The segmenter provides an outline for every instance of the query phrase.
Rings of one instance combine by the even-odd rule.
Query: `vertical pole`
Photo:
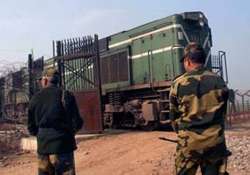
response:
[[[29,99],[31,99],[31,98],[34,93],[34,89],[33,76],[33,61],[32,54],[29,54],[28,57],[28,66],[29,80]]]
[[[2,76],[0,79],[0,118],[3,118],[3,108],[4,100],[3,102],[4,99],[4,95],[3,97],[4,92],[3,94],[4,90],[4,79]]]
[[[42,56],[41,59],[42,60],[41,67],[41,71],[45,70],[44,69],[44,56]]]
[[[63,84],[62,82],[62,78],[64,78],[63,73],[64,75],[64,68],[62,67],[63,63],[61,56],[63,55],[62,52],[62,48],[63,50],[62,45],[62,41],[57,41],[56,44],[56,49],[57,55],[55,56],[59,57],[57,60],[57,64],[59,73],[60,75],[59,85],[61,88]],[[65,88],[65,86],[62,87]]]
[[[62,69],[61,59],[58,59],[57,62],[58,69],[60,77],[59,84],[60,87],[62,87],[62,72],[63,74]]]
[[[244,95],[242,95],[242,112],[245,112],[245,108],[244,99]]]
[[[18,119],[17,116],[17,90],[14,90],[14,97],[13,101],[14,99],[13,104],[14,104],[13,107],[14,117],[15,125],[16,127],[16,120]]]
[[[229,103],[230,110],[229,115],[229,126],[231,129],[232,125],[232,114],[233,116],[232,109],[232,104]]]
[[[237,105],[236,111],[239,112],[240,112],[240,105],[238,99],[236,103]]]
[[[225,76],[226,80],[226,83],[228,83],[228,77],[227,64],[226,52],[224,52],[224,60],[225,70],[225,74],[226,78]]]
[[[100,59],[99,48],[99,44],[98,35],[96,34],[94,35],[95,51],[96,52],[95,57],[96,69],[94,73],[95,74],[96,74],[95,78],[96,82],[95,84],[96,84],[98,89],[98,93],[100,104],[100,111],[101,109],[100,114],[101,112],[100,121],[100,125],[101,123],[100,129],[103,130],[103,114],[102,97],[102,90],[101,81],[100,64]]]
[[[224,77],[223,69],[222,58],[223,60],[222,56],[223,58],[223,53],[221,52],[219,52],[219,68],[221,73],[221,77]]]
[[[53,53],[53,57],[55,57],[55,41],[53,39],[52,43]]]
[[[245,101],[247,102],[247,111],[248,113],[250,109],[250,105],[249,100]]]

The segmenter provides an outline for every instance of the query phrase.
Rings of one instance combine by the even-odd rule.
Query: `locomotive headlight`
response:
[[[199,24],[202,28],[205,24],[204,19],[204,15],[200,13],[199,16]]]
[[[203,27],[204,26],[204,22],[203,21],[199,21],[200,26]]]

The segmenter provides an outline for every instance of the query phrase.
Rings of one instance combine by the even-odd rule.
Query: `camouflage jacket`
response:
[[[176,78],[173,83],[171,87],[170,94],[170,118],[172,122],[172,126],[178,134],[179,142],[179,146],[187,148],[187,152],[194,150],[196,151],[198,150],[203,151],[225,142],[224,133],[224,123],[227,103],[228,95],[228,89],[224,81],[221,77],[205,68],[200,68],[190,72],[188,72]]]

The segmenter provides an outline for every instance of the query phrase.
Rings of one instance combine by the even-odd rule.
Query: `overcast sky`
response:
[[[213,44],[213,54],[219,50],[223,50],[227,52],[228,68],[231,88],[250,89],[249,66],[250,68],[250,48],[248,48],[250,44],[250,1],[244,0],[239,1],[231,0],[158,0],[151,1],[141,0],[70,0],[8,0],[0,2],[0,68],[2,64],[24,62],[27,60],[27,55],[33,48],[35,57],[45,56],[45,58],[49,58],[52,54],[52,40],[65,39],[63,38],[75,37],[97,33],[100,37],[104,37],[114,33],[134,27],[156,19],[162,18],[177,13],[181,13],[187,11],[200,11],[204,12],[208,19],[212,30]]]

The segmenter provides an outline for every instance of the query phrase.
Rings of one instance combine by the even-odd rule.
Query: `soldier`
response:
[[[40,81],[41,81],[42,90],[35,94],[30,101],[28,113],[28,129],[31,135],[37,136],[38,167],[38,175],[75,175],[74,155],[73,152],[76,148],[76,142],[74,136],[78,130],[83,126],[83,122],[80,116],[74,96],[70,92],[62,90],[57,86],[59,82],[60,77],[58,72],[52,68],[45,70]]]
[[[202,47],[196,43],[190,43],[184,50],[184,56],[181,61],[183,62],[186,73],[176,78],[171,86],[170,95],[170,117],[174,130],[177,132],[178,140],[176,151],[176,158],[175,162],[177,175],[195,175],[199,166],[203,175],[227,175],[226,168],[227,158],[231,153],[226,149],[224,130],[224,124],[228,95],[228,89],[224,81],[221,77],[204,67],[206,60],[206,56]]]

